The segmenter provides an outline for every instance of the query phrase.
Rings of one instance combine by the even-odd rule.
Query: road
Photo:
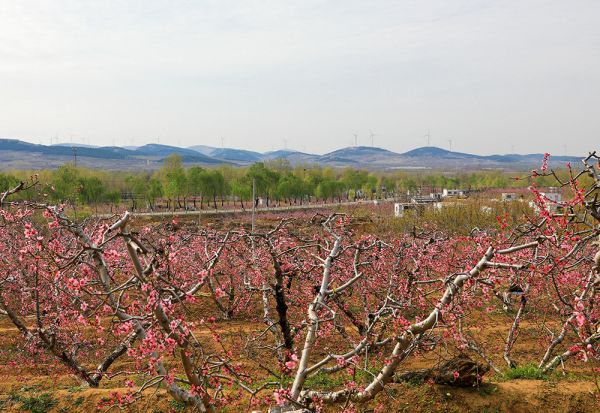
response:
[[[251,214],[253,209],[225,209],[223,210],[207,210],[185,211],[148,212],[137,212],[129,213],[133,217],[183,217],[206,216],[222,215],[241,214]],[[256,209],[257,214],[263,213],[284,212],[308,210],[333,208],[342,206],[373,205],[373,201],[364,201],[359,201],[335,203],[317,204],[310,204],[279,207],[261,207]],[[111,218],[116,214],[98,214],[96,218]],[[391,200],[379,200],[379,203],[392,202]]]

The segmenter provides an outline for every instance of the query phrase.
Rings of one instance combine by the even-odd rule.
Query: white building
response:
[[[545,204],[545,208],[549,213],[554,214],[562,213],[563,209],[562,201],[562,197],[560,193],[556,192],[541,192],[540,195]],[[529,204],[532,209],[537,213],[539,213],[540,209],[534,201],[530,201]]]
[[[558,203],[562,202],[562,198],[560,193],[556,192],[543,192],[539,194],[548,202],[553,203]]]
[[[442,197],[457,197],[462,196],[464,195],[464,191],[460,189],[450,189],[444,188],[442,193]]]
[[[402,217],[404,213],[404,205],[400,203],[395,203],[394,206],[394,216],[397,217]]]

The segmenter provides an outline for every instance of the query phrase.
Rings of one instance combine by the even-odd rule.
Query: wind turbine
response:
[[[448,139],[449,145],[449,151],[452,152],[452,139],[450,138]]]
[[[430,131],[428,130],[427,134],[426,134],[423,136],[427,138],[426,143],[427,141],[427,147],[431,146],[430,145]]]
[[[370,132],[371,143],[372,145],[370,146],[374,147],[374,137],[377,136],[377,135],[373,133],[371,129],[369,130]]]
[[[357,144],[358,139],[358,135],[355,133],[353,134],[354,138],[354,146],[357,147],[358,147],[358,142]]]

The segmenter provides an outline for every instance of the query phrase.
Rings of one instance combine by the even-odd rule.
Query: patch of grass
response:
[[[48,411],[55,406],[57,402],[50,394],[45,393],[37,397],[22,397],[20,401],[21,401],[21,409],[28,411],[31,413],[44,413]]]
[[[174,411],[178,412],[182,412],[185,411],[185,407],[186,407],[184,403],[174,400],[170,400],[168,404],[170,408]]]
[[[78,406],[79,406],[84,403],[85,398],[83,396],[79,396],[73,401],[73,405]]]
[[[17,402],[21,401],[21,397],[19,393],[17,393],[14,389],[9,393],[8,400],[8,401],[13,402]]]
[[[548,376],[541,371],[538,367],[532,364],[527,364],[513,368],[506,371],[504,377],[508,380],[520,379],[537,380],[547,380]]]
[[[306,388],[314,388],[312,387],[321,388],[326,388],[338,386],[345,382],[345,378],[338,375],[332,375],[324,373],[318,373],[313,376],[307,378],[305,384]]]
[[[67,389],[67,391],[70,393],[74,393],[79,392],[83,390],[83,386],[72,386]]]
[[[41,385],[39,384],[35,384],[30,386],[25,386],[20,389],[21,392],[37,391],[41,389]]]

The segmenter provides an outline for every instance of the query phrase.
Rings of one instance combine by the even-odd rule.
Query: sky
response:
[[[264,151],[286,148],[320,154],[351,145],[373,145],[400,152],[427,145],[427,131],[431,145],[476,154],[545,152],[578,155],[599,148],[600,109],[600,0],[515,0],[511,1],[445,0],[349,0],[327,1],[245,0],[127,0],[0,0],[0,137],[20,139],[36,143],[74,142],[98,145],[138,145],[154,143],[188,146],[200,144]]]

